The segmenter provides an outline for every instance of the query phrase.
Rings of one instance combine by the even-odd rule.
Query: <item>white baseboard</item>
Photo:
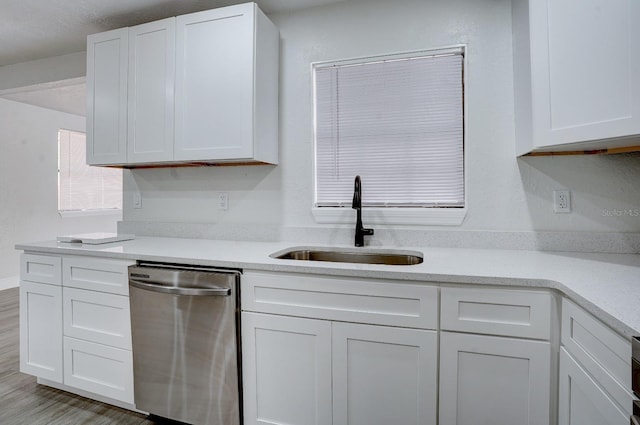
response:
[[[13,277],[1,278],[0,279],[0,290],[2,290],[17,287],[19,286],[19,276],[11,276]]]

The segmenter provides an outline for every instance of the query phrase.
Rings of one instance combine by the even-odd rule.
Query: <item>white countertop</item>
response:
[[[456,283],[547,288],[558,290],[625,336],[640,335],[640,255],[622,254],[601,254],[453,248],[405,247],[399,249],[421,251],[424,255],[424,263],[410,266],[394,266],[271,259],[270,254],[294,246],[319,246],[311,243],[226,241],[194,239],[138,237],[134,240],[96,245],[86,245],[53,241],[19,244],[15,247],[20,250],[47,253],[100,256],[101,257],[204,265],[251,270],[282,271],[379,278],[442,283]],[[366,251],[367,248],[340,247]],[[398,249],[393,247],[375,247],[375,249]]]

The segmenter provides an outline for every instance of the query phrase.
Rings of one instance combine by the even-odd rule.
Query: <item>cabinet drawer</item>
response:
[[[133,376],[132,353],[133,352],[64,336],[64,384],[110,398],[128,403],[133,403]]]
[[[397,281],[342,277],[328,277],[316,275],[258,272],[245,272],[242,279],[241,303],[243,310],[249,311],[352,322],[430,329],[436,329],[438,313],[438,288],[419,284],[412,285]]]
[[[629,405],[631,386],[631,359],[632,355],[631,342],[617,333],[572,302],[564,297],[562,305],[562,321],[561,338],[562,344],[566,349],[606,391],[628,410],[631,406]]]
[[[441,328],[445,330],[540,339],[548,340],[550,336],[552,296],[551,293],[522,290],[513,290],[473,288],[441,288]]]
[[[124,295],[128,295],[128,266],[136,263],[129,261],[107,259],[87,257],[64,257],[62,267],[63,285],[65,286]]]
[[[21,254],[21,280],[35,282],[57,285],[61,285],[61,258],[58,256],[54,256],[30,254]]]
[[[130,310],[128,297],[123,296],[64,287],[63,292],[63,315],[64,335],[125,349],[131,350]]]

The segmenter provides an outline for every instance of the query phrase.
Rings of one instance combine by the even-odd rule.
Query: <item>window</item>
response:
[[[317,64],[313,66],[314,88],[315,183],[316,187],[314,215],[319,222],[342,222],[340,208],[350,210],[355,176],[361,175],[363,187],[363,205],[375,211],[368,216],[383,223],[461,224],[465,211],[464,135],[464,48],[451,49]]]
[[[79,211],[87,211],[122,210],[122,170],[102,167],[93,167],[86,165],[86,141],[85,133],[60,129],[58,133],[58,208],[60,212]]]

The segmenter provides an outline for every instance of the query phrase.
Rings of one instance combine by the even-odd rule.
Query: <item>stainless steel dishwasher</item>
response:
[[[192,424],[221,425],[239,425],[241,412],[239,340],[239,288],[240,272],[203,267],[150,263],[140,263],[129,267],[130,301],[132,329],[135,404],[137,408],[158,416]]]

